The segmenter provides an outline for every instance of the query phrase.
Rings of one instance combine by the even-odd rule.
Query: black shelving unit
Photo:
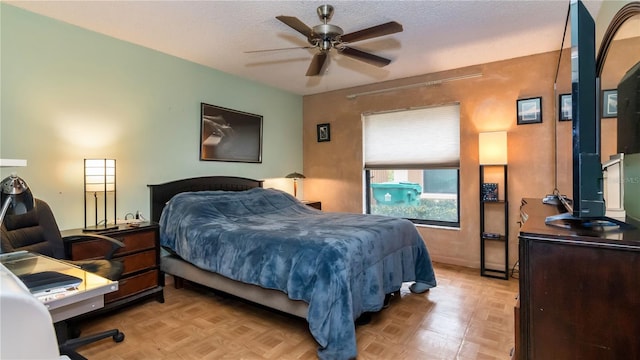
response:
[[[509,278],[509,251],[508,236],[509,232],[508,209],[507,165],[480,165],[480,233],[481,255],[481,276],[497,278],[505,280]],[[486,196],[485,171],[487,167],[502,168],[503,176],[502,189],[499,190],[503,195],[501,199],[496,197],[492,200],[491,196]],[[487,232],[485,226],[485,209],[490,206],[493,207],[502,207],[504,218],[504,230],[500,233]],[[498,242],[503,244],[504,248],[504,268],[499,269],[489,268],[486,265],[486,244],[489,242]]]

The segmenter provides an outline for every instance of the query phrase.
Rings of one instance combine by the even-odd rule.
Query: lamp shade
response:
[[[507,165],[507,131],[496,131],[494,132],[484,132],[479,134],[479,163],[482,165]]]
[[[299,179],[303,179],[306,177],[303,174],[295,172],[294,172],[285,176],[286,178]]]
[[[20,215],[32,210],[34,207],[34,200],[31,192],[25,181],[21,178],[14,174],[2,180],[0,184],[0,197],[2,205],[2,209],[0,213],[0,225],[7,214],[12,215]]]
[[[85,159],[85,192],[100,192],[115,191],[115,159]]]

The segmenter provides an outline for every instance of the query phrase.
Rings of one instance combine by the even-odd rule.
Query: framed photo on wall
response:
[[[602,107],[603,111],[602,116],[604,118],[610,118],[617,117],[617,89],[612,89],[610,90],[604,90],[602,94]]]
[[[217,161],[238,162],[261,163],[262,135],[262,116],[234,110],[212,105],[201,103],[200,134],[200,161]]]
[[[326,142],[330,141],[330,124],[328,123],[324,123],[322,124],[318,124],[317,127],[317,142]]]
[[[572,98],[571,94],[560,94],[559,97],[559,121],[572,121]]]
[[[522,99],[517,100],[517,125],[526,124],[542,123],[542,119],[541,102],[543,98],[539,97],[532,98]]]

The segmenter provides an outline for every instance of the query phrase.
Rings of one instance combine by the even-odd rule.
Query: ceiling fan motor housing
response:
[[[334,42],[338,41],[337,37],[343,34],[343,30],[339,27],[335,25],[329,24],[322,24],[313,27],[309,42],[315,46],[319,46],[321,50],[330,50]]]

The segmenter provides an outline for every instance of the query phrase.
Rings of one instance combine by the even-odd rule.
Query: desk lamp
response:
[[[295,172],[286,175],[286,178],[290,178],[293,179],[294,183],[294,197],[297,197],[297,180],[300,179],[304,179],[305,177],[303,174]]]
[[[26,182],[15,174],[12,174],[1,181],[0,186],[0,197],[2,204],[2,209],[0,213],[0,225],[2,224],[6,215],[20,215],[31,211],[34,207],[34,200],[31,192]]]
[[[0,212],[0,226],[1,226],[7,213],[10,215],[19,215],[30,211],[34,206],[34,201],[31,193],[25,181],[17,176],[14,172],[8,177],[7,177],[0,182],[0,204],[2,204],[2,208]],[[0,159],[0,167],[23,167],[27,166],[27,160],[21,159]]]

